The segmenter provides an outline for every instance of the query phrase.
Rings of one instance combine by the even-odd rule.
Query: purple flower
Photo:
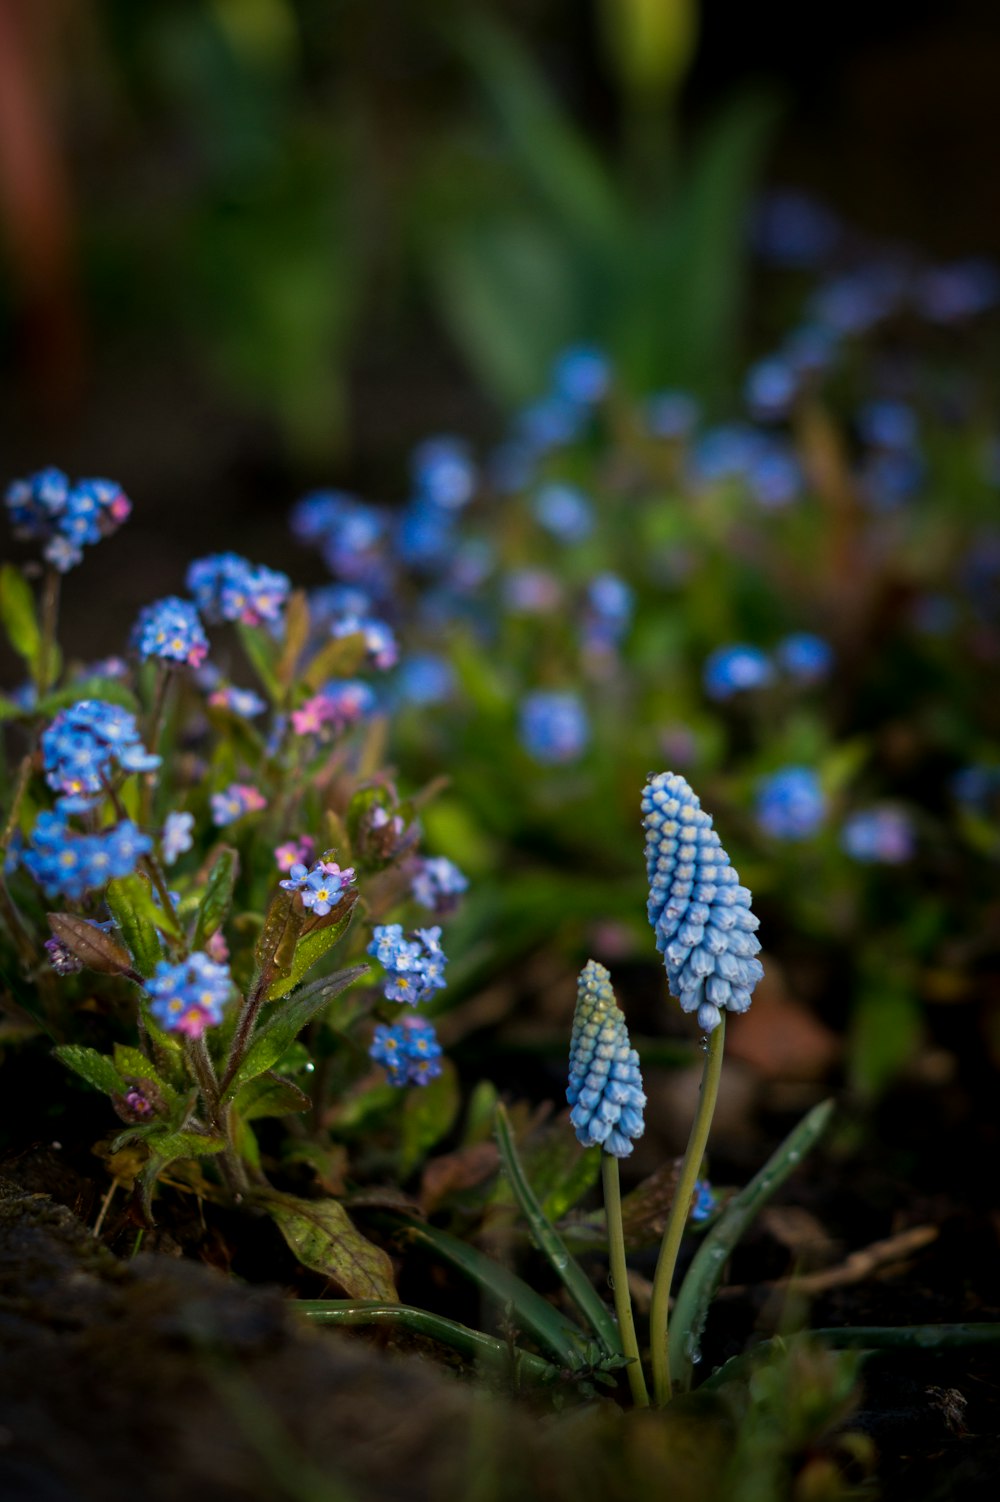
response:
[[[43,555],[59,572],[65,572],[82,561],[82,546],[94,544],[113,533],[131,512],[131,503],[116,482],[100,479],[81,480],[73,487],[64,473],[56,468],[48,468],[10,485],[5,498],[15,536],[44,542]]]
[[[883,804],[856,811],[846,820],[841,832],[841,844],[848,855],[861,863],[902,864],[914,855],[915,839],[912,821],[906,812],[891,805]]]
[[[415,900],[423,906],[438,914],[445,914],[454,910],[462,893],[468,889],[468,880],[455,864],[445,857],[423,859],[411,882],[411,892]]]
[[[222,827],[233,822],[247,813],[260,811],[266,807],[266,800],[256,788],[248,785],[233,783],[223,791],[212,794],[210,800],[213,823],[218,827]]]

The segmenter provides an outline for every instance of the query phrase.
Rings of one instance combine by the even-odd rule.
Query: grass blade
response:
[[[789,1337],[778,1337],[760,1342],[750,1350],[728,1360],[700,1385],[699,1392],[715,1390],[733,1381],[744,1381],[761,1361],[767,1360],[771,1354],[798,1340],[819,1341],[833,1349],[857,1349],[870,1353],[888,1349],[948,1350],[989,1345],[1000,1345],[1000,1323],[984,1322],[894,1327],[877,1326],[820,1328]]]
[[[519,1375],[541,1383],[558,1378],[559,1370],[543,1358],[510,1345],[506,1342],[442,1316],[410,1306],[369,1301],[329,1300],[325,1301],[296,1301],[292,1307],[313,1322],[343,1326],[394,1325],[449,1346],[464,1356],[488,1366],[496,1375]]]
[[[732,1199],[715,1225],[706,1235],[682,1283],[671,1317],[673,1327],[679,1337],[671,1343],[671,1382],[682,1392],[690,1389],[694,1352],[700,1339],[710,1303],[719,1285],[726,1262],[733,1249],[760,1210],[818,1141],[828,1125],[834,1109],[833,1100],[827,1100],[815,1106],[794,1129],[749,1184]]]
[[[401,1218],[407,1240],[439,1256],[477,1283],[484,1293],[501,1306],[509,1305],[522,1327],[565,1367],[578,1370],[588,1364],[585,1336],[581,1330],[563,1317],[526,1283],[510,1271],[474,1248],[443,1231],[422,1222]]]
[[[622,1355],[622,1343],[617,1325],[590,1280],[569,1252],[560,1236],[545,1214],[525,1174],[517,1152],[507,1113],[503,1105],[498,1103],[495,1119],[495,1133],[504,1169],[520,1208],[529,1225],[534,1242],[546,1256],[580,1311],[589,1322],[600,1344],[608,1355]]]

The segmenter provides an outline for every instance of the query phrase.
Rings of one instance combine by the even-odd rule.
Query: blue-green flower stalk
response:
[[[600,1145],[612,1283],[623,1352],[629,1359],[627,1371],[634,1402],[641,1407],[649,1403],[634,1326],[625,1257],[618,1161],[632,1152],[633,1141],[644,1132],[643,1109],[646,1103],[637,1052],[631,1047],[625,1018],[617,1004],[607,969],[590,959],[580,974],[571,1037],[567,1099],[572,1109],[570,1115],[578,1140],[585,1146]]]
[[[648,914],[665,961],[669,986],[685,1012],[696,1012],[699,1026],[710,1036],[698,1105],[664,1235],[654,1281],[650,1320],[651,1355],[656,1402],[663,1404],[671,1398],[668,1325],[670,1293],[680,1245],[706,1148],[721,1077],[726,1011],[743,1012],[751,1005],[752,991],[763,974],[750,891],[741,885],[707,813],[683,776],[666,772],[649,779],[642,796],[646,842],[645,853],[650,885]],[[680,1331],[681,1339],[693,1339],[691,1331]]]

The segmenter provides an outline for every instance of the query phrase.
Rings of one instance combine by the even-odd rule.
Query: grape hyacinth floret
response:
[[[150,1011],[162,1028],[169,1032],[179,1032],[192,1039],[200,1038],[207,1029],[221,1023],[224,1006],[230,994],[231,980],[228,966],[212,961],[206,953],[196,952],[178,964],[160,961],[146,987],[151,998]]]
[[[440,946],[440,926],[417,930],[405,938],[401,924],[375,926],[367,952],[379,961],[386,972],[385,994],[387,999],[415,1006],[428,999],[437,990],[445,987],[444,969],[447,959]]]
[[[188,601],[176,596],[171,596],[143,608],[133,629],[132,644],[143,661],[153,658],[170,663],[177,663],[196,668],[200,667],[208,653],[209,644],[195,607]]]
[[[432,1023],[414,1015],[406,1015],[395,1026],[377,1025],[369,1052],[371,1059],[386,1068],[389,1084],[400,1087],[411,1085],[424,1086],[442,1073],[441,1048]]]
[[[250,562],[236,553],[226,552],[195,560],[188,568],[186,583],[205,619],[214,624],[236,621],[253,626],[278,620],[290,592],[290,582],[286,574]]]
[[[44,542],[43,557],[62,574],[82,561],[84,545],[92,545],[111,535],[129,517],[132,503],[115,482],[104,479],[86,479],[73,485],[61,470],[51,467],[14,482],[7,489],[5,500],[14,533],[19,538]]]
[[[655,933],[657,947],[664,956],[670,989],[685,1012],[696,1012],[699,1026],[708,1033],[720,1024],[722,1008],[741,1013],[750,1007],[753,990],[764,971],[756,956],[761,946],[755,934],[759,921],[750,910],[752,894],[742,885],[696,795],[682,776],[667,772],[650,778],[641,797],[646,835],[645,853],[650,887],[648,914]]]
[[[119,706],[100,700],[81,700],[58,714],[42,735],[41,742],[44,771],[49,786],[62,794],[61,806],[65,812],[78,812],[90,806],[96,796],[101,794],[117,768],[127,772],[149,772],[160,766],[160,757],[145,751],[134,715]]]
[[[608,971],[593,959],[586,964],[579,978],[570,1047],[569,1080],[566,1093],[571,1109],[570,1118],[582,1146],[600,1145],[604,1151],[619,1159],[631,1154],[634,1140],[644,1132],[643,1109],[646,1103],[637,1052],[631,1048],[625,1019],[616,1002]]]

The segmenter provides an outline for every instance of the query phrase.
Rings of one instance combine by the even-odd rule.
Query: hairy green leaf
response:
[[[192,941],[193,950],[201,950],[209,938],[220,928],[228,913],[239,868],[239,858],[237,852],[229,846],[223,846],[219,851],[207,877],[205,888],[198,910]]]
[[[0,570],[0,616],[12,648],[34,668],[37,663],[41,647],[41,636],[33,593],[20,571],[13,564],[5,564]]]
[[[137,873],[128,877],[111,880],[106,889],[106,901],[132,957],[136,969],[144,978],[152,975],[158,962],[162,959],[163,953],[155,919],[149,915],[152,900],[149,888]]]
[[[60,1045],[53,1050],[55,1057],[67,1067],[74,1071],[95,1088],[108,1095],[123,1095],[127,1088],[112,1060],[94,1049],[77,1045]]]
[[[327,1007],[332,1000],[368,970],[368,965],[358,965],[324,978],[274,1007],[265,1021],[258,1026],[250,1046],[237,1071],[230,1086],[231,1092],[272,1067],[281,1059],[304,1026]]]
[[[109,934],[87,921],[72,914],[48,913],[48,922],[54,936],[87,968],[104,974],[128,974],[133,972],[132,958],[127,949]]]
[[[328,921],[297,941],[290,966],[286,973],[272,984],[267,993],[269,999],[277,999],[288,993],[301,979],[345,934],[351,923],[358,896],[357,891],[350,891],[328,915]]]
[[[302,1264],[331,1278],[352,1298],[397,1301],[392,1265],[386,1252],[372,1243],[358,1231],[339,1202],[331,1199],[311,1201],[273,1192],[261,1192],[253,1198],[274,1220],[289,1246]]]

